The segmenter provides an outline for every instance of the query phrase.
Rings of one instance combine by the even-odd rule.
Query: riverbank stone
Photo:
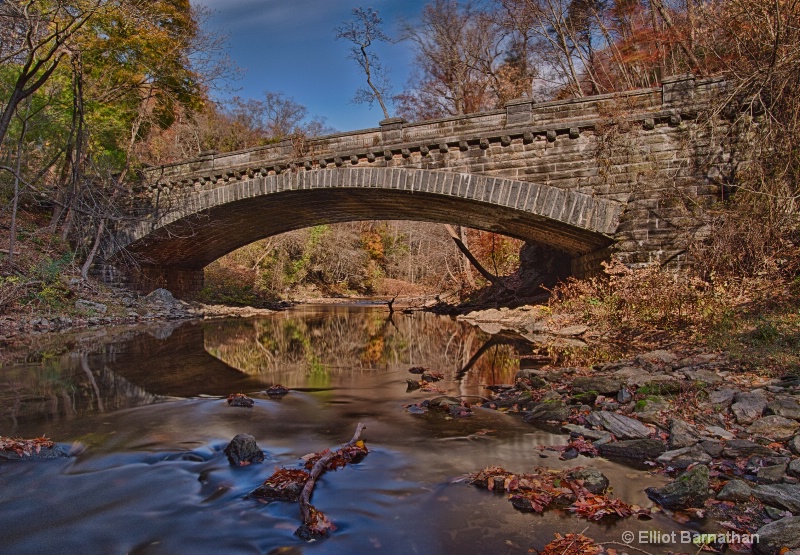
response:
[[[633,440],[625,440],[599,445],[598,449],[601,455],[607,458],[614,459],[626,459],[640,461],[654,460],[667,450],[664,443],[655,439],[635,439]]]
[[[713,458],[698,445],[691,446],[665,452],[656,459],[656,462],[678,469],[685,469],[695,463],[709,464]]]
[[[575,378],[572,383],[573,393],[587,393],[592,392],[607,396],[615,396],[623,385],[621,380],[607,377],[597,377],[589,376]]]
[[[578,469],[570,472],[568,476],[571,480],[583,482],[583,487],[593,494],[599,495],[606,491],[609,486],[609,479],[597,469],[592,467],[582,469]]]
[[[763,412],[767,405],[767,401],[766,396],[762,393],[755,392],[745,393],[736,393],[731,409],[738,423],[742,425],[747,425],[751,424],[757,419],[762,416]]]
[[[37,451],[33,451],[30,455],[20,454],[12,450],[7,451],[3,450],[0,450],[0,462],[7,461],[42,461],[68,457],[69,455],[65,449],[56,444],[52,447],[42,447]]]
[[[607,411],[595,411],[586,416],[586,422],[593,426],[604,429],[612,434],[619,440],[640,439],[645,439],[650,437],[651,433],[650,429],[639,421],[635,419],[613,412]]]
[[[559,401],[548,401],[546,402],[536,403],[532,405],[530,410],[522,418],[529,423],[540,423],[552,421],[555,422],[561,422],[567,419],[570,414],[570,407]]]
[[[254,437],[248,434],[237,434],[224,450],[225,453],[231,465],[239,467],[262,462],[265,458],[264,454],[258,446]]]
[[[670,449],[678,449],[692,446],[700,442],[702,438],[698,430],[692,425],[685,421],[676,418],[671,420],[669,424],[670,428],[670,434],[668,442]]]
[[[800,547],[800,517],[795,516],[793,517],[787,517],[768,524],[758,529],[756,533],[758,536],[758,541],[753,543],[752,550],[755,555],[788,555],[786,550],[792,550]]]
[[[790,398],[781,398],[767,404],[765,410],[765,414],[770,415],[774,415],[797,421],[800,421],[800,403]]]
[[[723,486],[716,496],[716,499],[721,501],[742,502],[747,502],[750,498],[752,494],[750,486],[744,480],[732,479]]]
[[[791,439],[800,427],[800,422],[776,415],[771,415],[760,418],[754,421],[747,429],[748,433],[759,436],[767,437],[776,441],[786,441]]]
[[[754,456],[777,456],[776,452],[769,448],[748,440],[733,439],[726,442],[722,453],[724,457],[733,459]]]
[[[646,488],[645,492],[651,500],[668,509],[678,509],[692,507],[701,507],[710,496],[709,491],[709,468],[704,465],[698,465],[680,476],[674,481],[661,488]]]
[[[792,484],[774,484],[770,485],[760,485],[753,489],[753,495],[764,504],[789,511],[795,515],[800,514],[800,485]]]
[[[718,408],[726,408],[730,406],[733,401],[737,391],[729,388],[725,388],[713,391],[709,394],[708,401],[709,403]]]

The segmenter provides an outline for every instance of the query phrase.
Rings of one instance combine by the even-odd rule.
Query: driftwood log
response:
[[[328,531],[334,529],[333,524],[309,502],[317,480],[324,471],[334,456],[341,451],[353,446],[359,441],[361,434],[365,427],[364,423],[358,423],[356,430],[351,440],[336,450],[331,450],[315,462],[310,472],[310,476],[304,486],[300,496],[300,507],[303,523],[294,533],[301,538],[308,540],[326,536]]]

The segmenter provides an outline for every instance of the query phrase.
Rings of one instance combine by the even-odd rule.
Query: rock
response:
[[[588,468],[575,470],[569,473],[568,477],[572,480],[583,482],[583,487],[593,494],[599,495],[606,491],[609,485],[609,479],[596,468],[590,467]]]
[[[723,382],[723,378],[713,371],[702,369],[684,369],[680,371],[686,378],[695,382],[701,382],[706,384],[713,385]]]
[[[652,379],[646,382],[640,387],[637,389],[637,393],[643,395],[655,395],[660,396],[677,394],[681,392],[683,386],[681,382],[671,377],[667,376],[662,377],[660,376],[656,379]]]
[[[693,468],[662,488],[646,488],[645,492],[649,498],[661,506],[670,509],[678,509],[692,507],[702,507],[705,501],[710,497],[709,490],[709,468],[704,465],[698,465]]]
[[[641,461],[654,460],[666,450],[665,444],[659,440],[651,439],[636,439],[620,441],[598,445],[598,449],[601,455],[607,458],[620,458]]]
[[[547,381],[535,373],[535,370],[531,369],[524,369],[517,372],[514,380],[515,384],[518,382],[522,382],[526,387],[520,389],[540,389],[548,385]]]
[[[786,441],[791,439],[800,427],[800,423],[794,420],[775,415],[771,415],[755,420],[747,429],[748,433],[769,438],[778,441]]]
[[[751,498],[751,488],[744,480],[732,479],[726,483],[716,496],[716,499],[721,501],[746,502]]]
[[[641,439],[648,438],[651,433],[650,429],[637,420],[613,412],[605,411],[595,411],[586,416],[586,421],[593,426],[602,428],[613,434],[616,438],[621,440],[632,439]]]
[[[631,391],[626,387],[622,387],[617,394],[617,401],[622,404],[627,404],[633,400],[633,395]]]
[[[639,387],[651,380],[651,375],[645,370],[635,367],[626,366],[614,372],[614,376],[629,386],[635,386]]]
[[[100,303],[95,302],[84,299],[80,299],[75,301],[74,305],[76,309],[84,311],[97,313],[101,314],[105,314],[107,311],[107,305]]]
[[[707,401],[716,407],[724,408],[728,407],[732,403],[737,391],[733,389],[726,388],[711,392]]]
[[[790,451],[796,455],[800,455],[800,434],[793,436],[793,438],[787,442],[787,446],[790,450]]]
[[[672,419],[670,422],[670,436],[668,442],[670,449],[678,449],[691,446],[697,444],[701,439],[701,435],[694,426],[685,421],[678,419]]]
[[[767,404],[767,400],[763,394],[753,393],[737,393],[734,399],[736,401],[731,405],[731,409],[736,419],[737,423],[744,425],[748,425],[752,423],[761,416]]]
[[[764,446],[748,440],[742,440],[734,439],[726,442],[723,451],[723,456],[727,458],[737,458],[754,456],[777,456],[776,452]]]
[[[800,421],[800,405],[795,400],[788,398],[781,398],[767,404],[764,414],[780,416],[789,419]]]
[[[265,392],[269,397],[274,398],[279,398],[284,396],[288,394],[290,390],[284,386],[280,384],[274,384],[265,390]]]
[[[787,473],[791,476],[798,478],[800,478],[800,458],[792,460],[787,469]]]
[[[757,474],[759,470],[765,467],[777,465],[788,465],[790,458],[778,456],[773,457],[752,456],[746,461],[745,472],[751,474]]]
[[[723,450],[723,445],[720,441],[712,440],[705,440],[699,444],[706,453],[713,458],[717,458],[722,456]]]
[[[144,298],[146,302],[161,302],[165,304],[172,304],[176,302],[176,300],[172,293],[166,289],[162,288],[158,288],[147,295]]]
[[[706,432],[714,437],[728,440],[735,439],[735,435],[723,428],[718,426],[706,426],[705,429]]]
[[[671,368],[673,363],[674,363],[679,359],[672,353],[665,350],[655,350],[638,356],[635,361],[646,368],[651,368],[666,367]]]
[[[562,431],[570,434],[571,437],[577,437],[581,436],[588,440],[592,441],[596,445],[610,442],[614,439],[609,432],[601,430],[594,430],[577,425],[571,424],[566,424],[561,426]]]
[[[655,460],[659,463],[670,466],[677,469],[684,469],[695,463],[709,464],[713,458],[708,454],[697,444],[692,446],[665,452]]]
[[[241,393],[237,393],[235,394],[230,394],[227,399],[227,403],[231,406],[236,407],[240,407],[249,408],[254,406],[254,400]]]
[[[782,555],[786,554],[786,550],[793,549],[800,547],[800,517],[787,517],[768,524],[758,529],[756,533],[758,537],[758,541],[753,543],[752,550],[755,555]]]
[[[757,475],[757,482],[760,484],[776,484],[782,482],[787,470],[787,463],[769,466],[766,466],[758,470]]]
[[[264,454],[257,445],[255,438],[251,435],[247,434],[237,434],[226,447],[224,451],[231,465],[236,466],[247,466],[251,464],[263,462],[265,457]]]
[[[11,450],[0,450],[0,462],[7,461],[41,461],[67,457],[70,455],[60,446],[55,444],[51,447],[41,446],[38,452],[34,449],[30,455],[23,454],[21,455],[15,451]]]
[[[583,393],[594,392],[598,394],[609,396],[615,395],[620,389],[622,385],[621,381],[617,379],[605,377],[579,377],[574,379],[572,385],[574,393]]]
[[[536,403],[532,405],[531,410],[524,414],[524,420],[529,423],[540,423],[550,421],[561,422],[567,419],[570,414],[570,408],[562,402],[556,401],[546,402]]]
[[[457,406],[461,404],[461,402],[458,398],[447,396],[439,396],[434,398],[429,401],[429,407],[433,409],[448,411],[451,406]]]
[[[556,330],[549,332],[554,335],[564,337],[573,337],[582,335],[588,331],[588,327],[584,325],[575,325],[566,327]]]
[[[776,484],[774,485],[760,485],[753,489],[753,495],[764,504],[781,509],[787,510],[795,514],[800,513],[800,485],[786,484]]]

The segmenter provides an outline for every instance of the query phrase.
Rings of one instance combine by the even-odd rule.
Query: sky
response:
[[[191,0],[192,4],[205,6],[212,12],[207,27],[210,31],[227,37],[229,57],[243,70],[243,76],[233,84],[236,91],[217,95],[220,100],[236,95],[246,98],[262,98],[265,91],[282,93],[307,108],[309,115],[323,119],[325,124],[340,132],[377,127],[384,114],[376,102],[371,108],[366,104],[353,104],[352,99],[358,87],[366,86],[366,79],[354,61],[347,58],[351,44],[343,39],[335,40],[335,28],[352,17],[352,9],[356,7],[372,7],[378,11],[384,22],[383,31],[392,38],[399,37],[401,21],[413,22],[419,15],[426,0],[301,0]],[[389,45],[379,43],[375,50],[390,73],[394,91],[399,92],[405,85],[411,68],[412,54],[407,43]]]

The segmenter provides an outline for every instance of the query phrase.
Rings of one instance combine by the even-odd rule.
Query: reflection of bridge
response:
[[[229,154],[210,153],[195,160],[148,170],[135,212],[146,216],[136,224],[118,229],[115,242],[104,246],[106,279],[117,279],[123,249],[141,264],[133,283],[143,289],[159,285],[180,293],[198,289],[202,284],[202,267],[227,252],[264,237],[307,226],[357,220],[392,219],[445,222],[494,231],[553,247],[572,256],[576,274],[593,268],[614,242],[623,260],[630,263],[660,262],[680,256],[681,227],[675,222],[687,216],[675,200],[680,196],[705,197],[715,194],[709,178],[723,152],[711,148],[694,121],[720,87],[720,80],[698,81],[686,75],[666,82],[659,88],[555,102],[511,101],[504,110],[412,124],[396,119],[384,120],[379,128],[301,141],[296,140]]]

